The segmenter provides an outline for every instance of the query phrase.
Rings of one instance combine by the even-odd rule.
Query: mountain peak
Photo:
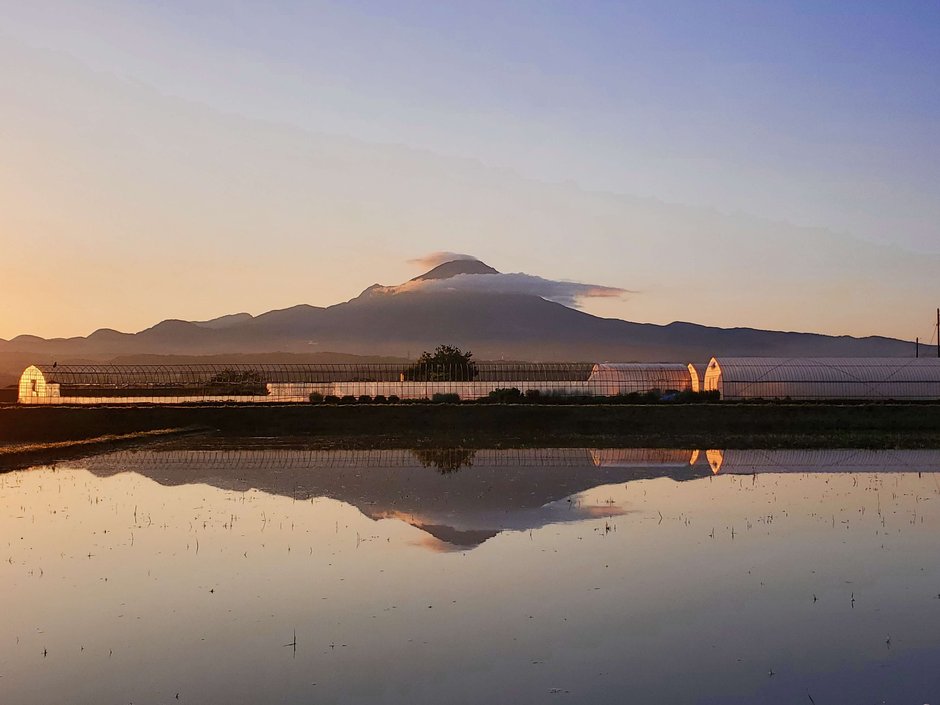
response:
[[[460,259],[442,263],[429,271],[412,279],[411,281],[421,281],[447,279],[458,275],[467,274],[499,274],[498,270],[478,260],[464,259]]]

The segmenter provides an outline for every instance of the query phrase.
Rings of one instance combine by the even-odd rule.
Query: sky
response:
[[[203,319],[244,310],[255,314],[300,303],[328,305],[352,298],[372,283],[396,285],[422,272],[414,262],[437,250],[471,254],[504,272],[624,290],[621,296],[585,297],[576,303],[596,315],[660,323],[682,320],[709,324],[928,339],[940,291],[940,4],[929,2],[485,2],[237,2],[0,1],[0,335],[83,336],[102,326],[135,332],[166,318]]]

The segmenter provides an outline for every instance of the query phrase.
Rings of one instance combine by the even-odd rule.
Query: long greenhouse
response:
[[[518,395],[557,397],[595,397],[691,390],[692,384],[687,364],[527,363],[482,362],[456,366],[376,364],[247,364],[145,365],[32,365],[24,371],[19,381],[18,399],[21,404],[45,405],[62,404],[221,403],[285,403],[318,400],[409,400],[434,399],[437,394],[468,401],[487,397],[504,390],[515,390]]]
[[[749,357],[713,357],[709,363],[704,378],[705,391],[719,392],[721,400],[769,399],[815,400],[819,399],[889,401],[940,400],[940,359],[932,358],[771,358]]]

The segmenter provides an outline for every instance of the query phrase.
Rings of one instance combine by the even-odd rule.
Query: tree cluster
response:
[[[403,371],[401,377],[403,381],[471,381],[480,374],[476,365],[472,360],[472,351],[463,352],[457,346],[440,345],[432,352],[424,351],[416,363]]]

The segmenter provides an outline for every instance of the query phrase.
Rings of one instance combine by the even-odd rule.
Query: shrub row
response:
[[[580,396],[560,394],[546,394],[537,389],[528,389],[523,392],[516,387],[495,389],[489,393],[487,397],[476,400],[469,400],[463,403],[483,403],[515,404],[522,403],[553,404],[645,404],[672,403],[705,403],[719,400],[718,392],[664,391],[654,390],[642,393],[636,392],[611,396]],[[310,402],[316,404],[383,404],[462,403],[458,393],[434,393],[430,399],[401,399],[396,395],[374,395],[346,396],[325,395],[315,392],[309,396]]]
[[[383,395],[375,395],[374,397],[369,395],[359,395],[358,397],[353,395],[345,395],[341,397],[333,395],[327,395],[325,396],[318,392],[310,393],[309,400],[312,403],[339,404],[372,403],[379,404],[400,403],[401,399],[396,395],[391,395],[387,397]]]

